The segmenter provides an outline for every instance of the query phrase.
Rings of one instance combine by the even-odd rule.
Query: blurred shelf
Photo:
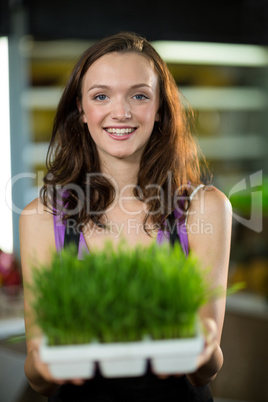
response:
[[[180,90],[189,102],[193,109],[204,110],[213,110],[217,109],[222,111],[227,110],[233,111],[235,112],[240,110],[244,111],[251,110],[259,110],[267,108],[268,104],[268,100],[267,93],[263,90],[257,88],[235,87],[214,88],[204,87],[198,87],[194,88],[180,87]]]
[[[64,88],[60,87],[33,87],[28,89],[22,94],[21,99],[21,105],[26,109],[37,109],[54,110],[56,109],[62,93]]]
[[[244,315],[252,316],[267,319],[268,321],[268,300],[261,296],[254,294],[245,292],[241,292],[236,294],[228,296],[226,303],[226,310],[229,312],[238,313]]]
[[[21,285],[19,286],[8,287],[4,288],[5,287],[0,288],[0,339],[5,339],[11,336],[17,335],[24,334],[25,330],[24,321],[24,308],[23,289]]]
[[[153,41],[152,44],[161,56],[166,62],[195,65],[213,65],[239,67],[263,67],[268,66],[268,50],[266,46],[261,46],[242,44],[220,43],[172,41],[166,41]],[[26,36],[21,40],[20,47],[21,54],[25,57],[32,59],[39,59],[44,60],[53,59],[72,59],[77,58],[90,46],[95,42],[91,40],[66,40],[44,41],[34,41],[30,36]]]
[[[6,339],[12,336],[21,335],[25,334],[25,329],[24,318],[18,317],[12,317],[14,318],[10,318],[0,319],[0,339]]]
[[[268,48],[263,46],[239,44],[217,43],[195,42],[165,41],[155,41],[152,44],[160,55],[166,62],[203,65],[216,65],[225,66],[246,67],[263,67],[268,66]]]
[[[37,143],[32,142],[27,145],[23,150],[22,155],[23,160],[30,165],[45,164],[46,156],[49,144],[49,142],[35,142]]]
[[[34,41],[30,36],[25,36],[21,41],[20,46],[20,50],[22,55],[27,58],[33,60],[37,59],[42,61],[53,60],[73,60],[77,58],[90,46],[94,43],[94,41],[76,40],[64,40],[42,41]]]
[[[204,138],[198,138],[197,140],[199,144],[202,151],[207,159],[230,160],[257,159],[267,154],[266,145],[263,138],[259,135],[255,134],[249,135],[222,136],[221,138],[214,137]]]

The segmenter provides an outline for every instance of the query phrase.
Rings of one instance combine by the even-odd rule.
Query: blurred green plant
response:
[[[105,342],[120,342],[140,340],[147,336],[157,339],[166,339],[195,336],[196,324],[199,308],[214,298],[223,295],[222,289],[212,289],[207,278],[208,270],[201,270],[197,258],[191,254],[186,258],[178,243],[172,249],[167,243],[161,246],[154,244],[148,247],[140,246],[129,248],[124,241],[116,248],[107,242],[103,250],[97,250],[85,255],[82,261],[77,259],[77,252],[73,247],[63,250],[61,254],[54,254],[50,266],[34,267],[32,290],[34,296],[33,307],[36,323],[47,337],[50,345],[82,344],[94,341]]]

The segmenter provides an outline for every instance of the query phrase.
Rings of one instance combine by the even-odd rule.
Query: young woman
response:
[[[201,182],[201,173],[195,144],[192,137],[189,116],[189,105],[185,107],[175,82],[164,62],[147,40],[135,34],[124,32],[100,41],[84,52],[74,69],[60,100],[54,124],[47,162],[48,170],[40,196],[25,208],[20,219],[21,257],[24,283],[31,283],[31,262],[48,262],[52,250],[61,250],[64,245],[65,232],[74,231],[79,232],[78,259],[84,250],[103,247],[105,240],[109,238],[116,244],[123,236],[133,247],[139,243],[164,242],[169,235],[165,229],[172,211],[176,219],[179,239],[186,254],[190,248],[199,258],[203,267],[211,267],[211,280],[214,285],[226,288],[231,232],[231,220],[230,205],[225,195],[212,186],[204,186]],[[225,298],[220,299],[203,308],[200,314],[206,331],[206,344],[199,358],[196,372],[186,375],[179,373],[175,376],[156,376],[149,368],[145,376],[134,378],[104,379],[98,371],[94,379],[86,381],[75,378],[64,382],[55,380],[44,363],[40,361],[38,350],[41,334],[34,326],[30,307],[31,295],[25,286],[25,315],[28,353],[25,364],[25,371],[33,390],[49,396],[51,401],[212,401],[208,385],[215,377],[223,364],[223,358],[220,343],[225,310]]]

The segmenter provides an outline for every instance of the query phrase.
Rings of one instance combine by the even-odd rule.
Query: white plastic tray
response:
[[[95,373],[96,364],[97,362],[104,377],[119,377],[140,376],[145,374],[148,358],[150,360],[153,371],[157,374],[166,374],[187,373],[195,371],[197,362],[197,358],[204,346],[204,338],[199,332],[196,337],[183,339],[161,340],[146,340],[138,342],[116,343],[103,344],[99,343],[95,343],[79,345],[53,346],[47,346],[47,340],[44,336],[40,348],[40,357],[43,362],[47,363],[52,374],[56,379],[86,378],[92,378]]]

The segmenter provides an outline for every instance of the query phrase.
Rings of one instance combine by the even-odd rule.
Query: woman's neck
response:
[[[135,162],[127,161],[124,159],[117,159],[113,158],[113,160],[106,160],[102,165],[102,173],[106,174],[111,181],[116,191],[116,198],[122,197],[133,197],[133,190],[137,183],[137,179],[139,170],[139,163]]]

